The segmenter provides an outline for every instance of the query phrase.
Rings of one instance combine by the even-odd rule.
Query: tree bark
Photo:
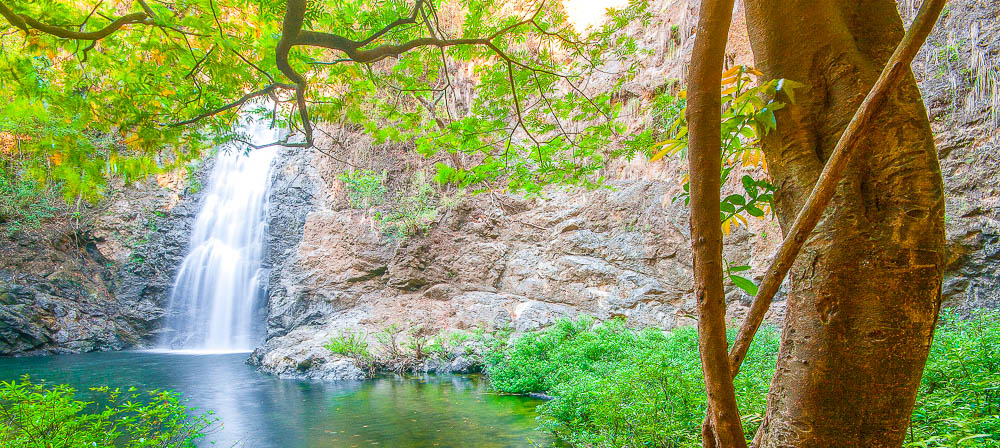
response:
[[[791,285],[776,374],[772,382],[767,413],[753,444],[758,447],[819,446],[897,447],[902,444],[939,309],[944,240],[942,179],[928,119],[912,73],[907,72],[894,87],[859,139],[858,150],[826,212],[789,273]],[[748,0],[745,5],[751,44],[758,67],[770,78],[786,78],[806,83],[809,89],[799,93],[799,103],[778,112],[778,129],[765,137],[762,144],[778,191],[774,200],[781,229],[788,232],[840,137],[903,35],[902,22],[892,0],[794,0],[783,2]]]
[[[722,447],[746,447],[746,442],[737,407],[727,351],[722,256],[722,236],[720,216],[721,143],[721,90],[720,81],[723,69],[723,61],[734,0],[703,0],[688,76],[690,82],[688,91],[687,118],[689,124],[690,220],[693,254],[693,266],[698,312],[699,348],[708,401],[708,415],[715,432],[703,430],[703,443],[705,447],[715,447],[716,438]]]

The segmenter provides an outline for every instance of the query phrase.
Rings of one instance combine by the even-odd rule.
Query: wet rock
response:
[[[317,337],[317,333],[306,331],[300,331],[287,336],[290,342],[299,336],[310,340],[287,346],[278,347],[274,346],[266,346],[258,349],[253,352],[247,362],[252,365],[262,370],[276,375],[281,378],[307,378],[325,380],[358,380],[366,378],[364,372],[356,366],[352,360],[332,353],[322,345],[329,341],[329,337]]]

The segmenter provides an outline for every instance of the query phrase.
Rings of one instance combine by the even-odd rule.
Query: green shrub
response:
[[[384,202],[387,191],[385,185],[386,172],[377,173],[371,170],[360,170],[356,169],[342,173],[337,178],[344,182],[348,195],[348,200],[352,208],[362,209],[366,209],[380,205]]]
[[[324,347],[335,354],[343,355],[352,359],[356,366],[364,371],[369,375],[374,374],[375,368],[375,357],[371,352],[365,335],[356,334],[352,332],[348,332],[334,337]]]
[[[1000,447],[1000,311],[978,313],[969,319],[961,319],[953,312],[943,313],[941,326],[936,331],[927,364],[924,371],[912,419],[912,425],[906,446],[923,447]]]
[[[44,220],[54,217],[56,213],[63,204],[55,195],[44,186],[19,172],[11,173],[4,169],[0,169],[0,221],[6,229],[9,236],[22,230],[37,229]]]
[[[348,332],[348,333],[331,338],[331,341],[324,346],[333,353],[352,357],[355,356],[370,357],[368,344],[364,336]]]
[[[506,339],[496,339],[484,359],[494,389],[504,393],[543,392],[557,397],[540,406],[539,425],[574,447],[700,447],[700,427],[706,408],[695,328],[680,328],[667,335],[658,330],[630,330],[620,320],[596,324],[587,317],[573,321],[563,320],[545,330],[528,333],[507,344]],[[947,313],[935,337],[919,393],[907,447],[1000,447],[1000,313],[991,311],[964,321]],[[779,331],[766,327],[759,332],[735,382],[739,406],[747,435],[755,434],[761,420],[779,346]]]
[[[524,335],[505,348],[490,351],[485,360],[492,384],[498,391],[512,393],[543,392],[558,397],[539,406],[541,427],[574,446],[612,447],[665,447],[700,446],[699,427],[705,412],[705,397],[700,369],[696,329],[682,328],[668,334],[656,329],[630,330],[618,319],[596,325],[590,318],[581,318],[574,321],[562,320],[549,329]],[[745,429],[751,434],[759,424],[778,346],[778,331],[765,327],[758,336],[736,384],[741,414],[746,416]]]
[[[378,224],[385,234],[391,238],[404,238],[427,229],[437,217],[438,213],[439,198],[436,190],[423,171],[416,171],[413,176],[409,190],[397,200],[392,210],[377,215]]]
[[[216,421],[207,415],[189,416],[190,409],[181,404],[179,395],[168,391],[155,391],[140,393],[133,389],[123,392],[105,387],[91,390],[101,398],[98,402],[86,402],[75,399],[76,390],[66,385],[47,386],[32,383],[25,377],[19,382],[0,382],[0,446],[12,448],[44,446],[49,448],[92,447],[120,447],[133,448],[156,447],[195,447],[195,441],[203,437]]]
[[[193,160],[184,165],[185,175],[185,187],[188,193],[195,194],[202,190],[203,186],[198,176],[201,165],[201,160]]]

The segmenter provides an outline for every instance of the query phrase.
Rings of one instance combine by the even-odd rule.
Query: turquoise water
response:
[[[132,386],[142,389],[172,389],[182,393],[190,406],[214,411],[223,426],[208,437],[208,441],[222,447],[237,446],[256,448],[337,447],[478,447],[489,448],[546,446],[551,442],[546,434],[535,430],[535,408],[540,401],[524,397],[495,395],[481,376],[434,375],[404,378],[390,377],[364,381],[330,382],[279,379],[259,373],[244,363],[247,354],[195,355],[137,352],[111,352],[74,355],[0,359],[0,380],[9,381],[28,373],[34,382],[67,383],[80,390],[103,385],[125,389]]]

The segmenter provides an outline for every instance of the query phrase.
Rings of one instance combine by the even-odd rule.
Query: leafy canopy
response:
[[[67,197],[98,198],[111,176],[130,180],[182,166],[215,145],[250,140],[235,122],[239,116],[250,116],[286,130],[287,139],[250,145],[313,146],[324,134],[321,124],[335,124],[368,131],[378,141],[412,142],[419,152],[430,157],[443,151],[461,156],[439,166],[438,180],[466,185],[502,182],[515,190],[535,191],[551,182],[592,185],[600,181],[596,173],[608,158],[623,153],[608,144],[623,139],[613,95],[637,68],[633,55],[639,50],[634,40],[619,31],[632,20],[649,20],[644,4],[636,0],[621,11],[611,11],[606,25],[580,33],[572,27],[559,1],[533,1],[519,8],[497,0],[356,0],[336,3],[300,0],[33,0],[0,2],[0,98],[0,135],[4,136],[4,169],[35,180],[59,184]],[[620,69],[617,86],[607,91],[591,92],[583,82],[587,74],[612,65]]]

